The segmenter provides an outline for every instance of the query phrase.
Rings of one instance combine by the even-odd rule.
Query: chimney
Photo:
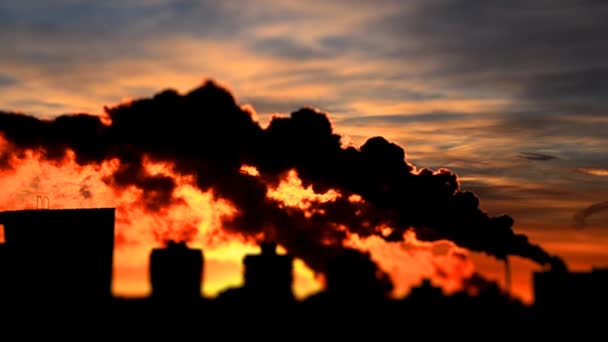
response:
[[[280,300],[287,299],[293,299],[292,285],[293,281],[293,258],[288,255],[280,255],[276,253],[277,243],[270,241],[265,241],[260,244],[261,253],[256,255],[247,255],[244,259],[244,287],[267,300],[271,300],[276,299]]]
[[[152,290],[152,296],[154,299],[171,301],[183,301],[200,299],[201,295],[201,287],[203,275],[204,259],[202,250],[188,248],[184,242],[178,242],[170,241],[166,248],[161,248],[153,249],[150,258],[150,275]]]
[[[261,254],[264,255],[270,256],[271,255],[276,255],[276,251],[277,245],[275,242],[271,241],[263,241],[261,244]]]

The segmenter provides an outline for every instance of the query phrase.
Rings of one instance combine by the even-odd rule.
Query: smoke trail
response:
[[[342,147],[340,135],[334,133],[327,115],[312,108],[301,108],[288,117],[274,118],[265,130],[252,119],[252,112],[238,104],[232,94],[211,80],[183,95],[169,89],[154,96],[106,108],[109,123],[99,117],[85,114],[63,115],[49,121],[18,113],[0,113],[0,131],[7,142],[0,160],[3,168],[10,168],[11,159],[20,158],[28,149],[40,152],[44,160],[61,163],[72,150],[75,154],[77,163],[81,165],[97,164],[113,159],[120,160],[119,168],[103,180],[117,190],[131,186],[142,189],[140,201],[147,211],[156,212],[182,201],[174,192],[177,182],[170,176],[150,173],[144,166],[146,161],[169,163],[176,174],[194,176],[199,188],[231,202],[239,212],[223,224],[226,230],[251,237],[271,230],[277,241],[315,270],[323,271],[330,257],[344,250],[343,243],[350,234],[357,234],[363,237],[377,235],[388,241],[402,240],[408,229],[414,229],[419,240],[432,241],[446,239],[471,250],[487,253],[503,260],[509,255],[517,255],[540,263],[565,268],[563,262],[529,241],[526,236],[514,233],[512,217],[506,216],[491,217],[479,208],[479,199],[472,193],[461,189],[456,174],[446,169],[418,169],[407,162],[404,149],[380,137],[371,137],[360,147]],[[332,189],[341,195],[330,201],[314,202],[308,210],[284,207],[278,201],[267,196],[268,188],[274,186],[291,170],[295,170],[305,186],[311,185],[319,193]],[[259,174],[240,172],[244,165],[254,166]],[[362,200],[352,200],[354,194]]]

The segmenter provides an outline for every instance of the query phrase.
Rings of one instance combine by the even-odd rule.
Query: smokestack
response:
[[[201,249],[189,249],[184,242],[178,242],[170,241],[166,248],[161,248],[153,249],[150,258],[150,274],[152,290],[152,298],[165,301],[187,301],[201,298],[201,288],[203,273],[204,257]]]
[[[343,303],[352,301],[359,302],[377,302],[385,300],[392,289],[393,285],[389,278],[379,270],[375,262],[370,259],[369,255],[352,249],[344,249],[334,256],[328,261],[326,273],[326,291],[332,300],[342,301]]]
[[[276,253],[277,243],[272,241],[264,241],[260,244],[261,254],[255,255],[247,255],[244,259],[244,285],[245,289],[252,292],[261,299],[272,301],[276,300],[281,301],[293,299],[292,285],[293,281],[293,258],[289,255],[280,255]]]
[[[511,269],[509,260],[508,256],[504,258],[505,270],[505,286],[508,293],[511,293],[512,279]]]
[[[96,208],[94,209],[78,209],[28,210],[8,211],[0,213],[0,221],[4,228],[3,258],[0,263],[6,273],[0,274],[2,285],[8,291],[7,298],[23,305],[25,300],[35,304],[41,301],[59,301],[63,304],[74,304],[79,305],[86,302],[101,303],[112,299],[112,276],[115,229],[115,208]],[[42,284],[41,279],[48,280]]]

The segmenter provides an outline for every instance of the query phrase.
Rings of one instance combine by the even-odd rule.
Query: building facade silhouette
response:
[[[592,312],[603,311],[608,302],[608,268],[594,268],[589,272],[537,272],[533,274],[535,303],[534,304],[539,313],[546,315],[553,315],[566,317],[570,317],[574,315],[581,316]]]
[[[170,241],[166,248],[159,248],[153,249],[150,255],[150,276],[152,291],[152,298],[165,301],[178,301],[180,302],[200,299],[204,268],[204,258],[202,250],[188,248],[184,242],[178,242]]]
[[[6,300],[33,301],[46,301],[53,300],[65,302],[106,301],[112,299],[112,280],[115,213],[115,208],[99,208],[97,209],[49,209],[10,211],[0,213],[0,223],[4,228],[4,240],[0,252],[0,274],[2,286],[0,295]]]
[[[244,287],[260,296],[270,299],[274,298],[279,299],[293,299],[292,284],[293,286],[293,258],[289,255],[281,255],[277,254],[277,243],[266,241],[261,243],[261,253],[246,255],[243,260],[244,272]]]

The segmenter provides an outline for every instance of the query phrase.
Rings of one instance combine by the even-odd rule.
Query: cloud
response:
[[[604,211],[608,208],[608,201],[596,203],[588,207],[577,212],[574,216],[574,223],[577,228],[583,228],[587,226],[586,220],[591,216],[599,212]]]
[[[73,72],[74,68],[97,68],[103,65],[113,65],[118,61],[134,58],[142,60],[158,57],[150,48],[157,42],[175,38],[203,35],[209,40],[230,39],[243,29],[247,18],[235,16],[232,10],[218,1],[213,0],[195,1],[184,0],[172,1],[109,1],[101,2],[79,1],[53,1],[42,3],[27,0],[4,7],[0,14],[0,44],[13,47],[0,55],[0,62],[23,68],[34,66],[41,74]],[[82,47],[86,43],[87,48]]]
[[[36,108],[41,107],[56,111],[60,109],[66,108],[65,104],[58,102],[49,101],[34,99],[21,99],[19,100],[10,101],[9,104],[12,108]]]
[[[243,85],[249,95],[269,97],[307,85],[327,89],[336,108],[351,108],[356,99],[385,100],[395,103],[439,99],[504,99],[511,107],[507,111],[599,113],[604,112],[607,49],[603,43],[603,32],[608,30],[603,19],[608,11],[606,4],[594,1],[575,2],[560,0],[544,5],[518,0],[506,6],[499,1],[471,2],[460,0],[439,0],[402,2],[385,0],[373,5],[348,1],[274,4],[265,0],[253,1],[246,11],[240,5],[210,0],[196,2],[156,0],[94,3],[83,1],[63,1],[41,4],[31,1],[22,1],[7,6],[0,16],[0,44],[15,47],[0,57],[0,65],[19,65],[17,79],[31,80],[32,75],[43,75],[50,85],[77,93],[83,89],[71,89],[69,85],[86,81],[92,87],[101,82],[133,84],[132,74],[106,75],[102,81],[92,69],[131,62],[139,68],[149,65],[163,66],[170,73],[192,73],[195,65],[199,74],[220,69],[225,61],[213,61],[203,58],[197,63],[167,42],[180,42],[193,48],[198,44],[214,42],[219,49],[235,44],[247,51],[229,51],[255,74],[243,76],[240,69],[222,76],[234,84]],[[103,101],[114,101],[124,94],[113,94]],[[318,99],[300,97],[309,104]],[[382,111],[374,114],[397,113],[402,111]],[[440,110],[453,111],[446,103]],[[261,88],[257,94],[252,94],[252,87]],[[351,109],[348,114],[360,114]]]
[[[337,121],[337,123],[347,126],[352,125],[356,125],[367,126],[371,124],[403,125],[422,123],[432,123],[456,121],[462,121],[467,115],[466,113],[450,112],[428,112],[430,113],[406,114],[371,115],[357,116],[353,116]]]
[[[603,177],[607,177],[608,175],[608,169],[604,168],[577,168],[576,171],[580,173],[590,175]]]
[[[256,112],[264,114],[270,114],[281,113],[283,114],[290,113],[294,108],[298,108],[306,106],[313,106],[317,108],[322,108],[329,112],[338,111],[336,112],[348,111],[349,108],[340,107],[340,102],[335,102],[329,99],[307,100],[302,98],[298,99],[296,96],[289,98],[274,96],[247,96],[243,98],[243,102],[252,105],[256,111]]]
[[[0,74],[0,88],[9,87],[18,84],[18,81],[15,79],[11,77],[4,75]]]
[[[330,56],[323,51],[306,44],[299,43],[286,37],[278,37],[274,38],[258,39],[253,42],[252,47],[254,49],[262,54],[269,54],[276,57],[289,59],[293,59],[299,61],[327,57]]]
[[[535,77],[525,90],[523,94],[528,98],[541,101],[550,101],[561,104],[570,104],[570,106],[575,108],[581,104],[592,103],[601,104],[601,100],[606,97],[608,84],[608,67],[603,67],[592,68],[586,66],[574,71],[566,70],[559,72],[553,72],[541,74]]]
[[[608,5],[600,1],[553,1],[549,4],[518,0],[510,2],[508,6],[498,0],[483,1],[445,0],[431,0],[408,5],[388,16],[369,23],[363,31],[377,32],[377,39],[387,35],[393,38],[393,45],[385,45],[385,58],[408,60],[426,58],[433,66],[426,76],[438,79],[445,83],[474,85],[477,90],[492,96],[514,96],[537,106],[556,108],[573,100],[580,106],[592,106],[600,103],[599,99],[606,96],[606,87],[601,87],[605,82],[606,59],[608,55],[608,49],[604,43],[603,32],[608,31],[608,25],[603,19],[608,13]]]
[[[520,152],[519,157],[525,159],[539,161],[546,161],[555,159],[559,159],[558,157],[551,155],[539,153],[531,152]]]

